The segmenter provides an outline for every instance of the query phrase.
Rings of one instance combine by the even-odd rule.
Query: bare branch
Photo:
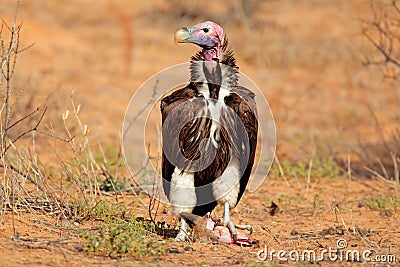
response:
[[[371,2],[371,8],[373,12],[373,17],[372,21],[363,21],[364,25],[362,32],[363,35],[376,51],[376,54],[371,56],[366,60],[363,61],[363,64],[369,65],[369,64],[382,66],[383,71],[386,77],[390,77],[396,79],[400,78],[400,54],[399,50],[400,46],[400,5],[398,0],[393,0],[389,2],[379,1],[380,0]]]
[[[16,142],[23,137],[29,133],[36,131],[42,121],[47,110],[47,107],[45,106],[42,112],[40,117],[34,126],[27,130],[22,133],[12,140],[12,143],[15,143]],[[12,146],[11,142],[10,144],[8,144],[2,153],[8,152],[6,151]]]
[[[23,121],[31,117],[35,114],[40,110],[39,107],[37,108],[33,111],[24,116],[6,128],[5,131],[7,131],[11,129],[18,124]]]
[[[35,43],[33,43],[17,51],[18,54],[26,51],[33,47],[33,46],[37,44]]]

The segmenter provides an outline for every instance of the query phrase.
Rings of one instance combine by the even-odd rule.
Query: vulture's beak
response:
[[[175,33],[174,40],[175,44],[180,43],[190,42],[189,41],[190,33],[188,29],[186,28],[182,28],[176,31],[178,32]]]

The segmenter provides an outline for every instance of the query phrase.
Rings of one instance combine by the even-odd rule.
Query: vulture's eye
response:
[[[205,33],[208,33],[209,31],[209,29],[208,28],[204,28],[201,30]]]

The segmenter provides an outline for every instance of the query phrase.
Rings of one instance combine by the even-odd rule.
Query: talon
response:
[[[237,243],[237,231],[235,226],[233,222],[231,221],[229,221],[226,225],[226,226],[229,230],[231,232],[234,243]]]
[[[229,209],[230,209],[229,203],[226,202],[224,205],[224,215],[223,220],[219,219],[215,221],[215,225],[213,230],[217,237],[219,243],[228,244],[234,244],[242,246],[251,246],[258,243],[256,239],[251,239],[249,235],[248,235],[236,229],[248,230],[251,235],[253,231],[252,225],[235,225],[230,219]]]

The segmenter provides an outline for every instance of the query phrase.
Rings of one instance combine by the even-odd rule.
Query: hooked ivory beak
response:
[[[178,32],[175,33],[174,40],[175,44],[179,43],[183,43],[188,42],[189,36],[190,38],[189,32],[187,28],[182,28],[176,31]]]

